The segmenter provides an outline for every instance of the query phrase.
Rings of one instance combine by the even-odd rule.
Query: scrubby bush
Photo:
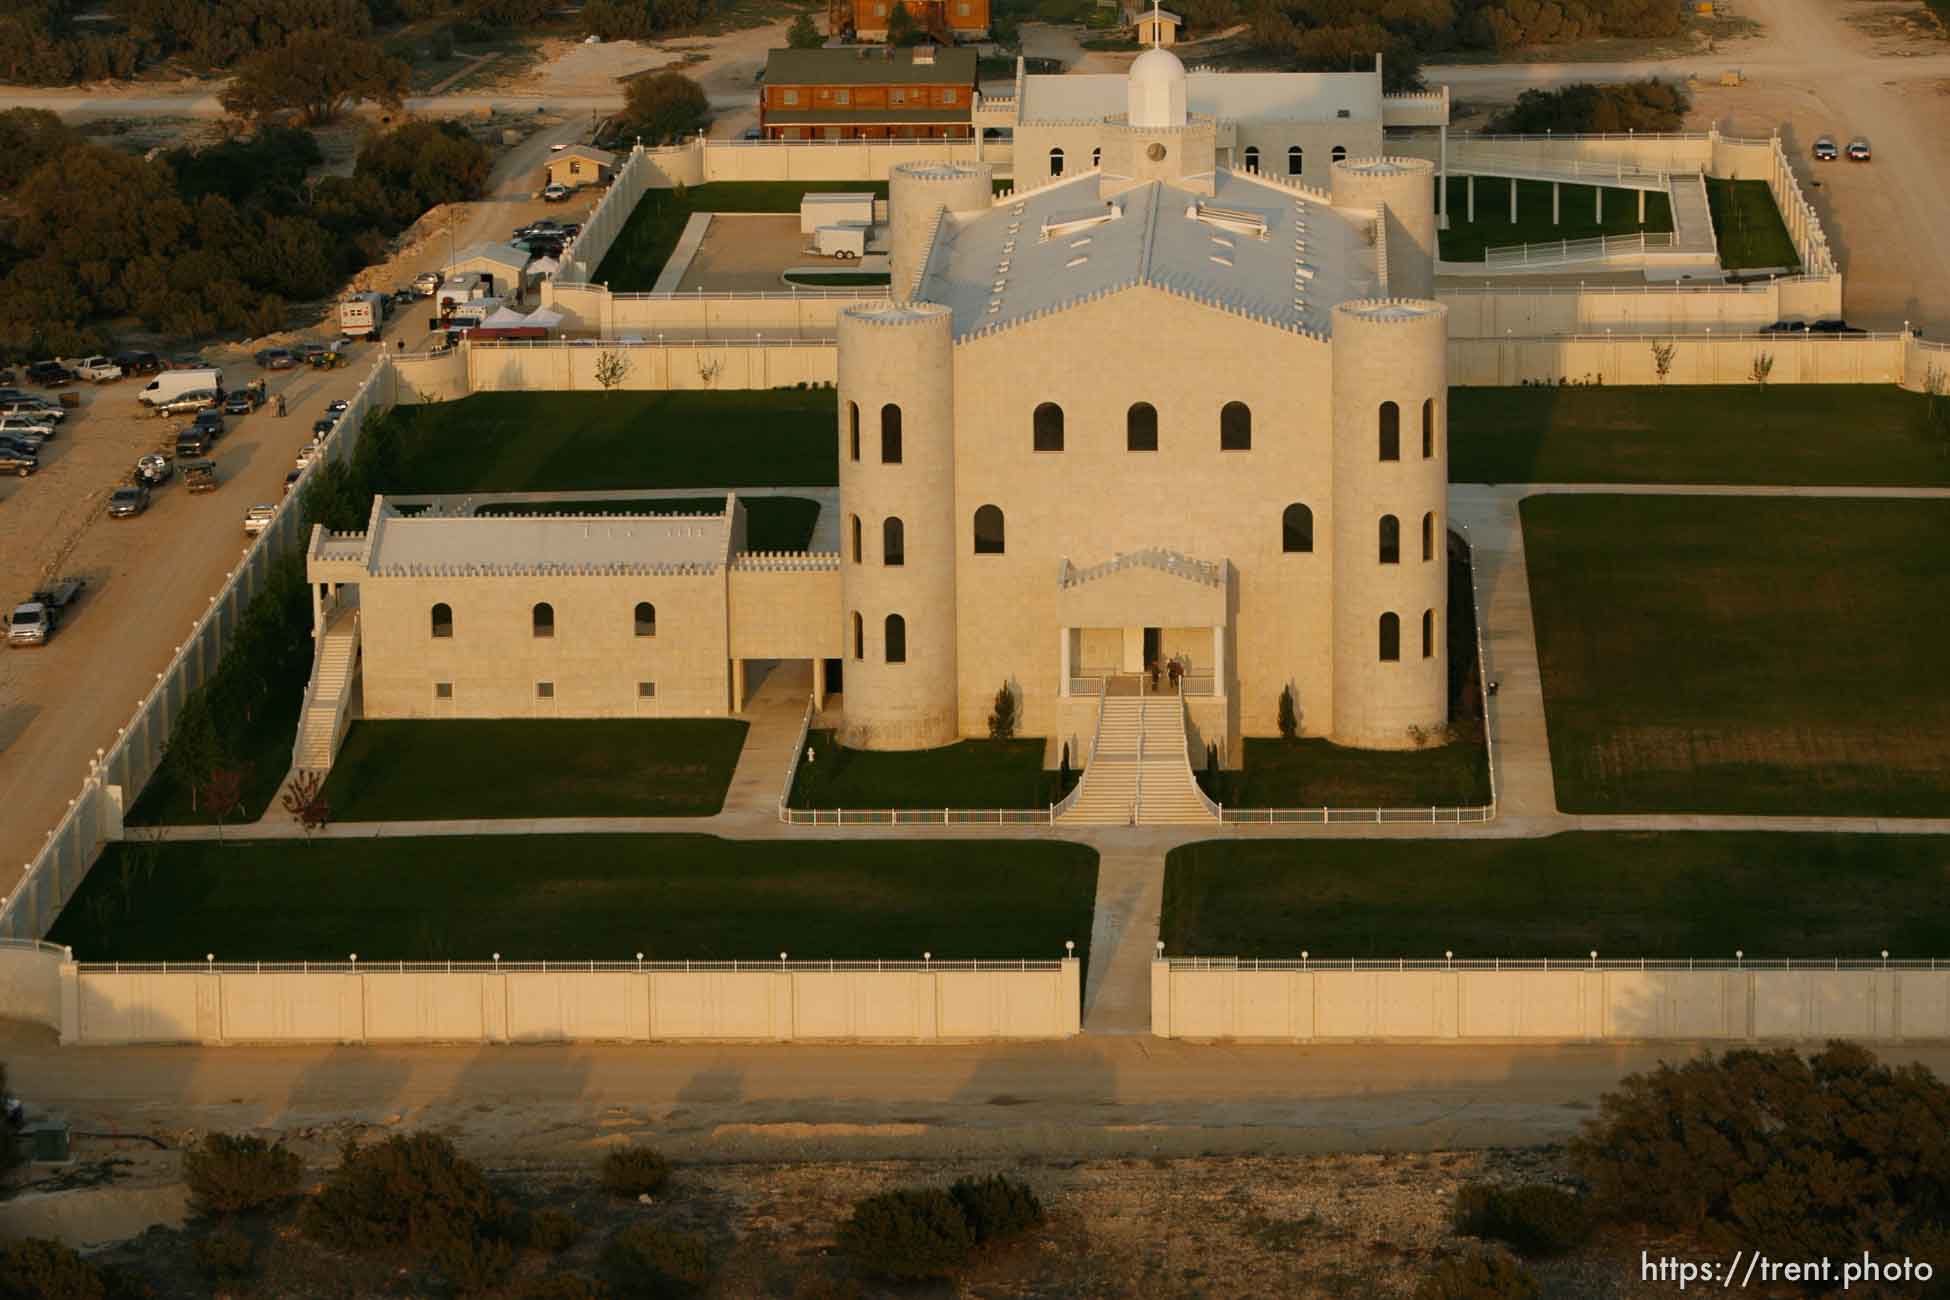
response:
[[[670,1177],[670,1164],[660,1153],[649,1147],[633,1146],[610,1151],[602,1162],[600,1176],[603,1187],[614,1196],[634,1198],[646,1194],[655,1195],[667,1185]]]
[[[637,1223],[618,1232],[604,1249],[602,1259],[603,1273],[617,1295],[648,1300],[673,1300],[694,1294],[709,1281],[712,1269],[711,1251],[702,1237],[647,1223]]]
[[[71,1249],[54,1240],[29,1238],[0,1249],[0,1300],[102,1300],[108,1291],[103,1274]]]
[[[1435,1272],[1424,1278],[1414,1293],[1415,1300],[1536,1300],[1542,1293],[1537,1281],[1521,1263],[1508,1253],[1500,1250],[1474,1248],[1440,1264]]]
[[[1926,1257],[1950,1242],[1950,1085],[1918,1064],[1891,1069],[1858,1045],[1834,1043],[1810,1058],[1789,1049],[1766,1051],[1740,1049],[1630,1076],[1601,1100],[1599,1113],[1569,1148],[1574,1170],[1590,1184],[1593,1208],[1602,1215],[1698,1234],[1708,1244],[1796,1258],[1871,1253]]]
[[[489,1237],[444,1240],[432,1253],[432,1261],[449,1284],[461,1294],[472,1295],[493,1289],[504,1281],[513,1268],[515,1255],[512,1245],[505,1240]]]
[[[1008,1239],[1041,1226],[1046,1218],[1039,1199],[1026,1183],[1006,1175],[998,1174],[985,1178],[965,1177],[952,1185],[950,1195],[963,1214],[975,1242],[981,1244]]]
[[[236,1281],[249,1277],[253,1271],[255,1259],[255,1245],[250,1236],[235,1226],[226,1224],[194,1242],[193,1251],[198,1266],[212,1282]]]
[[[346,1144],[341,1166],[305,1207],[299,1222],[304,1234],[327,1246],[355,1252],[403,1247],[435,1253],[450,1244],[483,1239],[503,1240],[510,1235],[511,1211],[475,1163],[460,1156],[446,1138],[426,1133],[394,1136],[368,1147]]]
[[[559,1253],[573,1247],[583,1234],[583,1225],[571,1214],[557,1209],[540,1209],[528,1215],[523,1225],[523,1239],[529,1247],[553,1253]]]
[[[1546,1184],[1507,1186],[1471,1182],[1458,1188],[1452,1221],[1460,1234],[1503,1242],[1524,1255],[1546,1255],[1560,1253],[1580,1245],[1590,1234],[1589,1214],[1583,1200],[1567,1190]]]
[[[838,1235],[839,1248],[857,1268],[873,1274],[904,1280],[943,1276],[967,1260],[975,1239],[962,1209],[949,1193],[929,1187],[889,1191],[865,1197],[856,1203],[848,1220],[841,1225]]]
[[[1524,91],[1513,106],[1496,115],[1490,124],[1491,131],[1521,133],[1612,133],[1632,131],[1664,132],[1678,130],[1690,106],[1690,99],[1680,85],[1655,79],[1642,82],[1609,84],[1577,83],[1557,88]]]
[[[258,1210],[286,1199],[297,1191],[304,1164],[296,1153],[252,1135],[212,1133],[183,1157],[183,1172],[193,1207],[207,1214],[237,1214]]]
[[[601,1280],[577,1273],[559,1273],[528,1281],[514,1293],[517,1300],[609,1300],[614,1293]]]

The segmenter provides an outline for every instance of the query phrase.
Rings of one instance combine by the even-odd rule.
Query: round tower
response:
[[[955,568],[953,363],[950,310],[942,305],[878,302],[849,307],[838,317],[838,376],[842,606],[845,657],[842,744],[862,749],[907,750],[941,746],[958,739]]]
[[[1434,164],[1428,160],[1409,158],[1374,158],[1336,162],[1331,165],[1331,191],[1335,207],[1386,209],[1388,292],[1398,298],[1433,299],[1438,226],[1434,209]]]
[[[993,167],[988,163],[913,162],[896,165],[890,171],[889,214],[891,243],[890,286],[896,302],[906,302],[928,254],[937,215],[944,207],[953,214],[988,211],[993,205]]]
[[[1446,307],[1431,301],[1391,299],[1347,302],[1335,307],[1332,319],[1334,600],[1333,633],[1333,739],[1337,744],[1382,749],[1414,747],[1419,733],[1434,734],[1447,723],[1447,453]]]

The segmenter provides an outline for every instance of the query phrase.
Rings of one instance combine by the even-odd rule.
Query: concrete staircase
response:
[[[1177,696],[1160,696],[1143,700],[1140,760],[1140,798],[1138,822],[1143,825],[1213,822],[1217,820],[1196,784],[1189,763],[1184,704]]]
[[[1097,740],[1072,803],[1059,817],[1064,823],[1128,825],[1131,821],[1139,796],[1140,748],[1143,736],[1143,700],[1136,696],[1105,696],[1102,701]]]
[[[1110,695],[1102,699],[1098,738],[1074,800],[1059,816],[1061,823],[1130,825],[1133,820],[1142,825],[1211,822],[1217,820],[1193,780],[1188,758],[1183,703],[1176,695],[1142,697]]]
[[[359,623],[356,609],[340,612],[318,640],[312,677],[307,690],[294,749],[294,768],[324,772],[331,767],[344,732],[360,646]]]

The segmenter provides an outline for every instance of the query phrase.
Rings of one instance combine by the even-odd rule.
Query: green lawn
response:
[[[308,662],[302,671],[268,683],[268,694],[244,727],[241,740],[235,745],[234,762],[248,771],[242,806],[226,820],[226,825],[258,820],[272,804],[291,767],[297,724],[309,675]],[[133,826],[216,824],[214,817],[174,766],[166,763],[160,766],[128,811],[124,822]]]
[[[1594,949],[1607,958],[1732,958],[1738,949],[1755,958],[1871,957],[1882,950],[1907,958],[1950,955],[1950,912],[1942,887],[1950,869],[1950,837],[1677,832],[1661,834],[1569,833],[1541,839],[1392,841],[1341,840],[1208,842],[1176,848],[1167,857],[1161,937],[1171,955],[1352,958],[1491,958],[1576,958]]]
[[[1523,501],[1522,520],[1558,803],[1565,811],[1939,816],[1950,814],[1950,694],[1943,669],[1950,632],[1950,501],[1545,496]]]
[[[747,550],[801,552],[809,547],[820,510],[817,500],[795,497],[751,496],[743,498],[747,517]],[[675,514],[722,513],[725,501],[723,497],[591,500],[567,502],[500,502],[481,507],[476,514],[486,516],[580,515],[594,513],[653,516]]]
[[[748,728],[742,721],[704,719],[445,719],[354,722],[324,789],[333,821],[602,816],[713,816],[720,810]]]
[[[903,752],[866,751],[836,746],[832,731],[815,731],[808,737],[815,759],[809,764],[801,757],[790,802],[794,808],[847,809],[1042,809],[1062,798],[1057,773],[1044,771],[1042,763],[1046,743],[1039,738],[1004,741],[968,740],[935,749]]]
[[[1551,182],[1518,181],[1518,221],[1511,223],[1508,180],[1480,177],[1476,183],[1476,221],[1468,221],[1467,178],[1455,177],[1449,180],[1447,196],[1451,227],[1439,234],[1439,256],[1447,261],[1481,261],[1487,247],[1584,239],[1637,232],[1670,232],[1673,228],[1668,197],[1662,193],[1647,193],[1645,222],[1639,222],[1637,191],[1606,189],[1603,221],[1597,220],[1597,187],[1569,184],[1561,186],[1560,221],[1554,225],[1551,218]]]
[[[1460,482],[1564,482],[1950,486],[1950,444],[1929,430],[1927,397],[1889,385],[1800,385],[1762,390],[1749,386],[1451,388],[1449,411],[1451,481]]]
[[[1067,939],[1085,956],[1091,929],[1097,855],[1084,844],[917,840],[738,842],[703,836],[591,835],[568,837],[499,837],[110,845],[57,923],[52,936],[86,960],[200,960],[207,951],[226,961],[343,960],[350,951],[374,960],[597,959],[767,959],[785,950],[795,959],[871,959],[1060,957]]]
[[[890,285],[890,275],[885,273],[851,272],[817,272],[811,273],[788,274],[786,278],[790,283],[813,288],[832,288],[878,286]]]
[[[1230,808],[1387,808],[1479,806],[1489,803],[1489,777],[1485,750],[1480,740],[1456,742],[1418,750],[1382,751],[1343,748],[1323,739],[1246,738],[1243,770],[1226,776],[1223,802]]]
[[[872,192],[884,198],[888,189],[886,181],[766,182],[713,182],[679,191],[659,189],[646,192],[590,279],[617,292],[643,292],[652,290],[692,214],[702,212],[797,213],[804,194],[824,192]]]
[[[400,463],[383,488],[393,494],[515,491],[828,486],[837,484],[836,399],[830,389],[755,391],[570,393],[484,393],[449,402],[395,408],[400,425]]]
[[[1715,236],[1719,246],[1721,265],[1728,270],[1785,268],[1798,269],[1801,260],[1766,182],[1758,180],[1732,180],[1708,178],[1706,184]]]

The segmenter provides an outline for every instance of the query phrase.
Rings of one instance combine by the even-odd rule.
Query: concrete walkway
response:
[[[1149,1034],[1151,1026],[1150,966],[1159,936],[1166,851],[1143,844],[1127,845],[1116,842],[1137,837],[1104,833],[1095,837],[1100,852],[1082,1022],[1085,1032],[1103,1034]]]
[[[653,285],[652,293],[671,293],[676,291],[698,252],[709,229],[712,219],[712,213],[693,213],[665,265]]]

